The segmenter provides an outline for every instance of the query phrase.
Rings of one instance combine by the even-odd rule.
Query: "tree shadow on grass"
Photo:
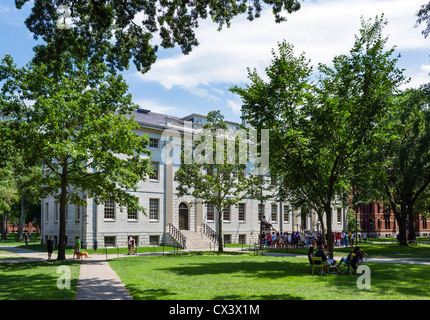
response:
[[[430,267],[428,266],[386,263],[369,263],[367,271],[369,276],[368,280],[365,279],[365,273],[358,273],[354,275],[345,274],[343,275],[335,275],[325,276],[323,281],[331,284],[340,290],[345,289],[353,289],[357,294],[357,298],[361,294],[371,293],[375,297],[379,299],[409,299],[430,299],[427,285],[430,281]],[[366,280],[370,285],[370,289],[360,289],[358,285],[366,283]]]
[[[29,262],[5,263],[0,264],[0,300],[66,300],[75,299],[78,279],[78,275],[73,275],[70,284],[70,289],[59,289],[57,286],[57,281],[61,275],[57,273],[57,268],[64,265],[69,266],[76,265],[78,262],[70,261],[45,261],[43,262]]]
[[[215,262],[191,263],[184,265],[179,265],[175,267],[169,267],[161,270],[175,273],[180,276],[190,276],[213,275],[231,274],[238,273],[251,277],[255,277],[269,279],[275,279],[297,274],[302,275],[303,268],[303,264],[300,264],[283,261],[273,261],[269,262],[265,261],[257,262],[259,261],[240,261],[238,262],[223,262],[219,263]]]
[[[168,290],[166,289],[142,289],[141,287],[133,285],[127,285],[127,288],[130,293],[133,297],[134,299],[139,300],[175,300],[176,293]]]

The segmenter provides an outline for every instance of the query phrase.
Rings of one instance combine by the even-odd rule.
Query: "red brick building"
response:
[[[366,204],[357,209],[357,215],[359,226],[363,234],[365,231],[369,238],[378,238],[395,237],[398,232],[398,227],[397,222],[393,214],[385,214],[382,205],[378,204]],[[418,214],[415,218],[415,227],[416,237],[427,236],[430,234],[430,217],[424,217]]]

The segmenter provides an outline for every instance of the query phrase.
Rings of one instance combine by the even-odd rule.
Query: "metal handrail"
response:
[[[203,234],[205,235],[216,244],[218,243],[218,237],[216,231],[215,231],[208,225],[204,223],[202,225],[202,229],[201,229]]]
[[[168,231],[181,246],[185,249],[186,247],[186,239],[185,235],[182,234],[179,229],[174,226],[173,224],[169,223],[168,225],[169,231]]]

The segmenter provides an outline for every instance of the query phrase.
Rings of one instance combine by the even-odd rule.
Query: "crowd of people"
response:
[[[323,242],[323,234],[316,232],[306,232],[302,233],[296,232],[278,232],[274,230],[262,232],[260,236],[260,240],[266,248],[284,248],[311,247],[309,246],[317,247],[321,246]],[[352,247],[359,242],[366,240],[366,234],[358,234],[355,240],[355,233],[347,232],[332,232],[333,240],[333,246],[339,246]],[[327,240],[327,233],[326,238]]]

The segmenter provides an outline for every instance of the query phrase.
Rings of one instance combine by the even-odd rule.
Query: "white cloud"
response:
[[[233,113],[237,115],[241,115],[241,103],[237,101],[235,101],[228,99],[227,101],[227,105],[232,109]]]
[[[220,97],[210,90],[211,85],[223,84],[231,85],[247,82],[247,68],[257,68],[261,74],[270,63],[272,49],[277,47],[277,42],[284,40],[294,45],[297,54],[303,51],[312,64],[323,63],[330,63],[335,55],[347,53],[353,45],[354,35],[359,31],[361,15],[367,20],[383,13],[388,21],[386,33],[389,37],[389,46],[396,45],[397,51],[413,49],[430,48],[430,42],[423,37],[419,28],[414,28],[416,20],[415,14],[422,4],[422,0],[337,0],[327,1],[322,0],[314,2],[302,2],[302,10],[287,16],[288,21],[277,25],[270,10],[264,12],[260,18],[250,22],[244,17],[235,18],[230,28],[225,28],[220,32],[216,31],[217,26],[210,21],[203,21],[195,34],[201,44],[188,55],[179,54],[174,56],[158,59],[147,74],[138,76],[145,81],[155,81],[167,89],[175,87],[183,89],[199,97],[204,97],[211,101],[217,101]]]
[[[430,65],[423,65],[419,66],[418,70],[413,69],[406,72],[406,76],[411,78],[409,82],[401,87],[401,89],[412,88],[417,88],[423,84],[430,83],[430,75],[429,77],[430,69]]]

